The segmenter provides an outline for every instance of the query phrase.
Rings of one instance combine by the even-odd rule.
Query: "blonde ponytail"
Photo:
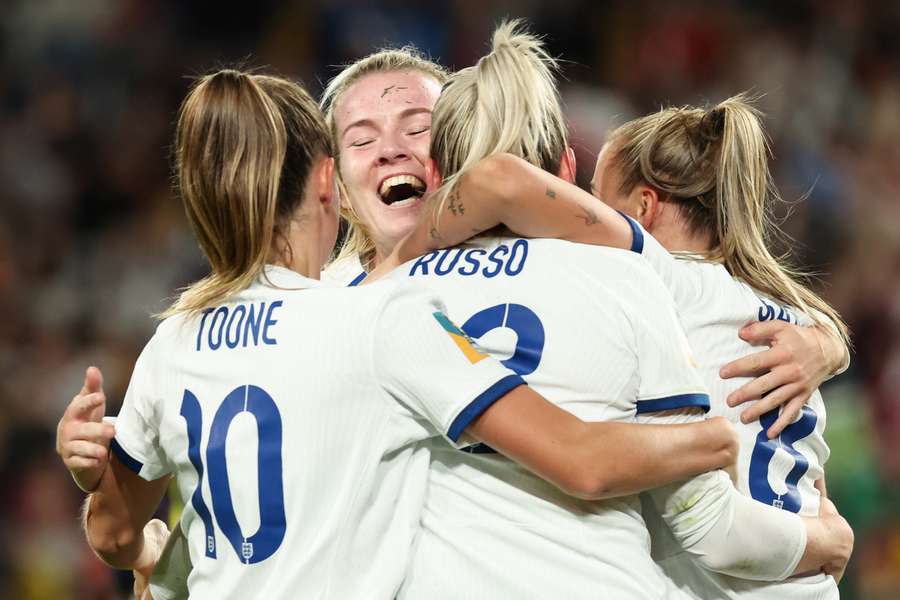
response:
[[[444,179],[444,184],[438,192],[438,207],[444,201],[462,175],[484,157],[501,152],[512,153],[552,173],[557,173],[566,145],[566,129],[554,76],[558,63],[546,52],[540,39],[526,32],[522,20],[513,20],[502,24],[494,31],[491,52],[479,60],[475,66],[463,69],[451,76],[435,106],[432,123],[431,155]]]
[[[175,168],[179,191],[191,226],[211,267],[210,275],[188,287],[162,317],[209,307],[248,287],[263,270],[280,226],[301,202],[307,177],[314,157],[332,154],[331,142],[318,107],[305,90],[297,84],[283,79],[226,69],[199,79],[183,103],[177,123],[175,145]]]
[[[774,256],[769,247],[782,233],[770,213],[772,204],[779,198],[768,167],[769,145],[758,112],[743,94],[724,101],[708,110],[687,107],[665,109],[622,125],[609,136],[613,160],[621,175],[620,193],[627,194],[639,183],[650,185],[662,193],[662,200],[677,203],[692,232],[711,236],[713,253],[720,258],[730,273],[760,292],[809,314],[817,322],[830,321],[845,345],[850,345],[847,325],[831,306],[800,282],[806,275],[789,265],[785,256]]]

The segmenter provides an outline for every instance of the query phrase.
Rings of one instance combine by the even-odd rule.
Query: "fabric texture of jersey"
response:
[[[711,399],[710,416],[725,416],[734,426],[739,436],[738,487],[741,492],[765,504],[807,516],[817,516],[821,497],[813,482],[823,477],[829,450],[823,436],[826,423],[825,405],[817,390],[799,417],[776,439],[768,440],[765,432],[778,416],[777,411],[769,413],[756,422],[742,423],[739,415],[752,404],[728,407],[725,400],[729,394],[748,382],[749,378],[720,379],[719,370],[724,364],[768,348],[752,346],[739,338],[738,331],[748,323],[777,319],[800,325],[812,325],[812,319],[791,307],[782,305],[732,277],[722,264],[672,255],[630,218],[640,249],[672,293],[683,325]],[[658,520],[653,520],[654,556],[677,583],[698,598],[715,597],[742,599],[784,598],[790,600],[824,600],[838,597],[837,587],[831,576],[819,575],[792,579],[779,583],[762,583],[736,579],[702,570],[689,558],[679,552]]]
[[[634,420],[637,414],[672,408],[705,407],[707,399],[676,317],[672,298],[644,259],[626,251],[597,248],[553,240],[496,239],[479,239],[461,247],[435,252],[399,267],[390,277],[409,278],[439,293],[448,305],[449,316],[483,347],[520,375],[536,390],[584,420]],[[421,532],[400,598],[458,599],[535,598],[666,598],[671,591],[649,556],[649,540],[636,495],[597,503],[575,499],[481,445],[464,452],[435,445]]]
[[[354,255],[351,257],[347,257],[334,261],[327,265],[321,274],[321,280],[325,283],[338,286],[354,286],[359,284],[365,277],[366,273],[358,257]]]
[[[522,381],[517,375],[490,358],[475,359],[447,329],[442,306],[434,296],[412,286],[389,282],[356,290],[327,287],[282,268],[268,267],[264,277],[226,304],[193,317],[177,316],[163,322],[138,359],[118,420],[114,450],[119,460],[148,481],[173,473],[186,506],[181,520],[193,566],[188,582],[192,598],[393,598],[403,574],[419,518],[426,481],[427,453],[416,451],[422,439],[455,436],[484,409]]]

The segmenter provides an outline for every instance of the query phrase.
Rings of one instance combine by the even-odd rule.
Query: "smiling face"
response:
[[[347,199],[368,230],[375,244],[377,260],[390,253],[394,246],[414,227],[422,205],[422,196],[426,190],[425,169],[429,156],[431,113],[442,87],[432,76],[416,71],[394,71],[366,75],[348,88],[336,103],[334,114],[340,159],[339,164],[340,173],[348,193]]]

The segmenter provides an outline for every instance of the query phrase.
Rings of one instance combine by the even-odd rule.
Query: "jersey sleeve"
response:
[[[426,420],[441,434],[457,447],[461,445],[460,438],[467,427],[495,402],[517,386],[526,384],[523,379],[483,351],[447,317],[443,305],[433,293],[405,282],[397,284],[380,311],[373,341],[373,359],[376,376],[387,393],[414,414]]]
[[[135,365],[122,407],[115,421],[116,434],[109,447],[121,463],[147,481],[153,481],[171,472],[171,468],[161,452],[159,441],[159,425],[158,412],[161,406],[161,398],[157,395],[154,377],[156,358],[156,344],[158,337],[154,336],[142,352]]]
[[[717,470],[651,490],[641,497],[650,501],[645,518],[652,535],[654,556],[660,559],[674,554],[678,548],[684,549],[705,569],[748,580],[780,581],[793,573],[806,548],[806,528],[798,515],[763,504],[741,494],[733,485],[724,471]],[[696,410],[682,409],[638,416],[641,423],[672,424],[693,422],[702,418]]]
[[[633,277],[621,283],[623,294],[622,301],[630,306],[626,314],[631,323],[634,336],[634,347],[638,363],[638,375],[637,414],[686,408],[698,408],[708,412],[710,401],[685,334],[678,319],[673,299],[652,270],[645,268],[634,268]]]
[[[770,581],[781,581],[792,574],[802,557],[806,547],[806,528],[798,515],[759,503],[743,495],[735,489],[723,471],[713,471],[687,480],[663,486],[648,493],[656,509],[678,543],[706,569],[744,579]]]

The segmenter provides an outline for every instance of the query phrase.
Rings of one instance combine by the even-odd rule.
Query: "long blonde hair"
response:
[[[451,76],[435,106],[432,122],[431,155],[445,180],[432,206],[440,207],[463,174],[483,158],[496,153],[512,153],[554,174],[558,171],[562,157],[567,147],[567,132],[554,75],[557,70],[557,61],[547,53],[540,39],[526,32],[521,19],[500,23],[493,35],[491,52],[480,59],[476,65],[461,70]]]
[[[786,255],[773,255],[769,245],[782,234],[771,214],[772,205],[780,198],[768,168],[769,144],[761,123],[761,115],[744,95],[736,95],[706,110],[692,107],[668,108],[624,124],[612,133],[609,140],[612,163],[621,175],[620,193],[629,194],[638,183],[649,185],[661,192],[662,200],[676,203],[693,233],[709,234],[712,238],[713,254],[720,258],[729,272],[760,292],[808,313],[817,322],[822,322],[822,316],[831,321],[845,344],[850,345],[847,326],[835,309],[800,281],[807,276],[789,264]]]
[[[318,157],[333,155],[332,143],[318,106],[299,84],[280,78],[226,69],[200,78],[192,88],[180,109],[175,138],[175,169],[179,192],[192,228],[211,267],[210,275],[186,288],[162,317],[207,308],[248,287],[263,270],[279,229],[300,203],[313,161]]]
[[[429,59],[412,46],[405,46],[400,48],[385,48],[369,55],[347,66],[329,82],[320,100],[326,123],[334,141],[335,152],[339,153],[338,133],[335,118],[335,109],[344,93],[354,84],[369,74],[405,71],[418,72],[433,78],[443,86],[449,75],[444,68]],[[358,256],[365,267],[374,256],[375,246],[370,233],[353,208],[352,199],[341,203],[341,215],[347,225],[346,235],[336,260]],[[347,193],[338,168],[337,179],[343,196],[347,199]]]

